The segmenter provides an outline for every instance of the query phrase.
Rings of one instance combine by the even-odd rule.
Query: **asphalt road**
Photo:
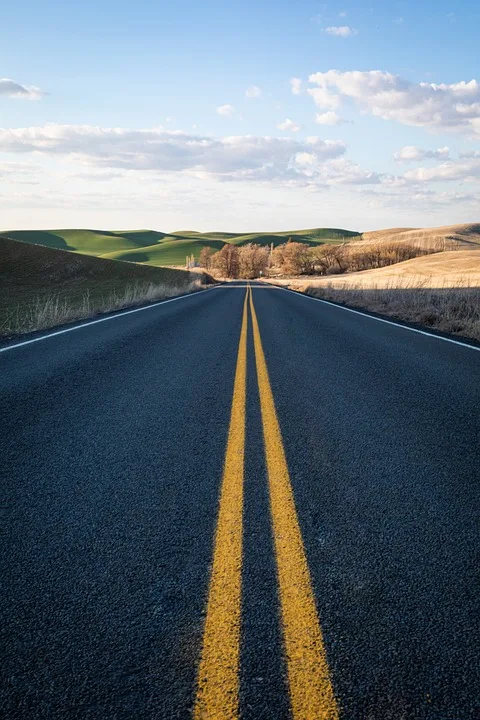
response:
[[[2,638],[0,718],[110,720],[215,717],[375,720],[466,720],[480,717],[478,534],[480,459],[480,352],[353,313],[279,289],[252,284],[259,335],[256,339],[244,283],[237,283],[88,326],[0,353],[1,393],[0,401],[2,502],[0,633]],[[228,712],[199,705],[197,686],[202,661],[209,671],[208,618],[222,612],[212,598],[238,606],[238,622],[227,612],[223,652],[231,646],[234,665],[214,668],[222,684],[233,667]],[[306,633],[318,633],[316,662],[324,662],[323,712],[301,709],[302,681],[309,697],[309,670],[293,645],[309,622]],[[237,595],[227,581],[214,588],[213,554],[220,570],[242,581]],[[222,508],[225,512],[225,541],[217,528]],[[270,381],[262,374],[260,337]],[[240,517],[243,547],[232,529]],[[298,596],[293,614],[288,578]],[[241,327],[246,343],[242,376]],[[317,610],[307,615],[310,592]],[[226,486],[230,464],[233,495]],[[238,433],[244,413],[245,439]],[[274,492],[284,492],[275,509]],[[289,640],[289,622],[297,625]],[[274,436],[277,419],[282,436]],[[270,391],[276,408],[268,406]]]

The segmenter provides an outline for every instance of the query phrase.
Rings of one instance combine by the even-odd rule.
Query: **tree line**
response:
[[[325,244],[312,247],[304,243],[295,242],[289,241],[276,247],[272,245],[268,247],[253,243],[238,247],[227,243],[217,253],[207,246],[201,249],[199,259],[199,265],[216,276],[233,279],[237,278],[248,279],[271,275],[320,275],[337,274],[379,268],[436,251],[400,243],[380,244],[375,246],[357,247],[346,244],[339,245]]]

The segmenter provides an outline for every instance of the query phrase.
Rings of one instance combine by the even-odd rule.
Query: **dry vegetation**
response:
[[[53,327],[78,320],[89,318],[99,314],[136,306],[200,290],[202,286],[200,279],[193,280],[187,285],[179,286],[163,284],[136,284],[125,287],[123,291],[114,291],[108,295],[93,298],[88,290],[82,296],[73,298],[58,294],[36,296],[27,303],[23,302],[12,305],[4,309],[0,316],[0,336],[11,336]]]
[[[213,253],[210,248],[204,248],[200,255],[200,265],[218,277],[233,279],[238,278],[252,279],[263,275],[274,276],[305,275],[315,275],[319,276],[346,273],[378,268],[399,263],[408,259],[435,252],[434,250],[403,244],[380,244],[370,247],[357,247],[352,244],[333,245],[329,244],[311,247],[303,243],[289,241],[276,247],[269,248],[252,243],[240,247],[225,245],[219,252]]]
[[[480,249],[467,252],[452,251],[421,256],[393,265],[377,269],[337,276],[317,277],[277,278],[274,282],[314,296],[409,321],[445,332],[453,333],[480,340]]]
[[[476,247],[480,248],[480,224],[461,224],[431,228],[395,228],[363,233],[359,239],[352,242],[352,246],[364,247],[384,243],[404,243],[439,252],[450,250],[470,250]]]
[[[253,243],[249,243],[240,247],[226,244],[220,251],[213,253],[209,247],[203,248],[200,254],[200,265],[210,272],[213,272],[216,277],[231,279],[239,278],[252,279],[266,273],[269,265],[271,253],[267,247]]]
[[[9,336],[51,327],[95,315],[195,291],[211,280],[207,276],[168,269],[138,266],[134,264],[89,257],[65,251],[28,244],[6,238],[0,238],[0,270],[2,281],[0,288],[0,335]]]
[[[463,335],[480,341],[480,287],[460,287],[430,288],[421,285],[406,287],[365,287],[350,285],[344,287],[318,286],[305,287],[305,292],[311,295],[350,306],[363,308],[375,312],[415,323],[444,332]]]
[[[271,280],[297,290],[340,303],[362,308],[440,330],[480,340],[480,223],[422,230],[399,228],[362,234],[362,238],[344,245],[297,248],[296,243],[278,248],[272,252]]]
[[[467,252],[451,251],[420,256],[401,262],[373,269],[337,275],[320,276],[312,277],[276,278],[275,281],[302,290],[308,285],[323,287],[327,285],[336,288],[343,288],[352,286],[365,288],[372,287],[388,289],[392,286],[409,288],[413,286],[440,288],[463,286],[480,286],[480,249]]]

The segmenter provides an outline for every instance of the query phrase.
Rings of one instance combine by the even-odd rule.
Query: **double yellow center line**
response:
[[[243,489],[246,411],[246,370],[248,317],[247,304],[249,300],[252,321],[256,366],[260,400],[280,603],[291,707],[294,720],[338,720],[338,710],[332,686],[292,489],[278,420],[250,285],[244,302],[230,422],[215,541],[213,561],[194,714],[195,720],[236,720],[239,716],[239,675],[240,653],[242,546],[243,526]]]

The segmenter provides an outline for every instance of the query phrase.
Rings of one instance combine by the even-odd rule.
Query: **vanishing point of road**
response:
[[[2,500],[1,597],[2,675],[0,717],[6,720],[286,719],[301,720],[468,720],[480,717],[479,606],[480,350],[264,284],[239,282],[129,312],[0,347],[1,395],[0,399]]]

